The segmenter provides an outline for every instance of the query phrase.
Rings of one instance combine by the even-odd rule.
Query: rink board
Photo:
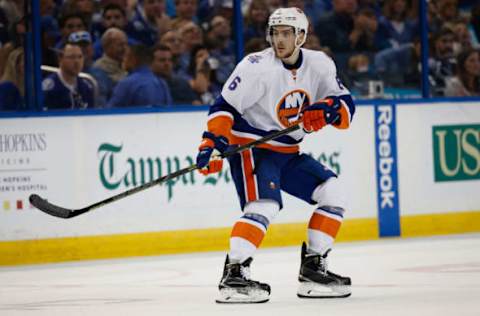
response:
[[[196,172],[73,219],[67,220],[52,218],[30,207],[27,196],[37,193],[62,206],[74,208],[82,207],[192,164],[206,117],[206,111],[190,112],[148,113],[112,115],[83,115],[52,117],[0,118],[0,264],[15,264],[214,250],[226,249],[231,225],[240,214],[235,192],[227,167],[219,176],[205,178]],[[376,104],[359,106],[351,129],[342,132],[328,126],[321,134],[308,135],[301,149],[338,173],[348,198],[348,213],[338,239],[342,241],[370,239],[386,236],[412,236],[480,231],[480,212],[479,181],[480,155],[479,146],[480,104],[441,102],[422,104]],[[305,238],[306,226],[313,207],[284,194],[284,208],[269,231],[263,246],[282,246],[296,244]],[[448,154],[457,149],[458,154]]]

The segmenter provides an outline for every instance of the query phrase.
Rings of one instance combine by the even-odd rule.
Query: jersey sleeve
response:
[[[261,77],[261,66],[255,58],[250,58],[247,56],[236,67],[224,85],[221,94],[225,101],[232,106],[241,114],[248,108],[257,102],[265,93],[265,86],[262,82]]]
[[[329,96],[338,96],[348,94],[350,94],[350,92],[343,84],[338,77],[336,67],[333,61],[328,57],[326,57],[321,66],[322,71],[321,78],[317,93],[321,99],[325,98]]]
[[[355,112],[355,105],[351,96],[350,91],[346,88],[338,77],[336,67],[333,61],[328,56],[322,68],[325,72],[322,74],[317,94],[320,99],[331,98],[336,99],[340,102],[342,106],[339,112],[340,114],[340,120],[335,126],[342,129],[348,128]]]

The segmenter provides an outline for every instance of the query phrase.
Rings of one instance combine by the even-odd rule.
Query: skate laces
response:
[[[323,273],[326,274],[328,270],[328,263],[326,255],[328,254],[328,251],[325,255],[321,256],[319,256],[319,266],[320,266]]]
[[[246,280],[250,280],[250,274],[251,276],[250,269],[250,264],[251,260],[249,258],[247,262],[246,260],[243,264],[241,263],[228,263],[226,266],[230,273],[235,276],[244,278]]]
[[[240,273],[244,279],[249,280],[250,280],[251,272],[250,273],[250,269],[247,265],[246,267],[241,265],[240,268]]]
[[[306,255],[307,259],[308,257],[312,258],[312,261],[318,266],[320,271],[324,274],[327,274],[328,268],[328,262],[327,257],[331,249],[329,249],[322,255],[321,255],[317,253],[307,253]]]

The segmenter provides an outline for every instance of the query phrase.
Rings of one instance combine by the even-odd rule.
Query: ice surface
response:
[[[332,271],[352,278],[352,296],[344,299],[299,299],[296,295],[301,246],[259,250],[252,265],[252,278],[269,283],[272,287],[271,301],[264,304],[242,305],[219,305],[214,302],[217,295],[217,286],[223,266],[224,253],[211,253],[83,262],[0,268],[0,315],[228,315],[256,316],[279,315],[424,315],[480,315],[480,234],[463,235],[408,239],[397,239],[337,244],[330,256],[329,266]]]

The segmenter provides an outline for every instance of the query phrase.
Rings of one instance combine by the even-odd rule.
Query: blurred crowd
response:
[[[222,86],[235,66],[235,44],[233,38],[233,0],[40,0],[43,74],[42,83],[44,109],[71,109],[210,104],[220,92]],[[419,89],[421,80],[420,31],[418,16],[418,0],[242,0],[242,9],[244,20],[244,45],[246,54],[267,48],[265,37],[269,13],[281,6],[301,8],[307,15],[311,23],[305,48],[323,51],[335,59],[340,77],[351,90],[363,95],[370,82],[379,82],[388,87]],[[429,82],[433,96],[480,96],[480,0],[437,0],[428,2],[429,68]],[[27,29],[23,0],[0,0],[0,110],[25,110],[24,43]]]

